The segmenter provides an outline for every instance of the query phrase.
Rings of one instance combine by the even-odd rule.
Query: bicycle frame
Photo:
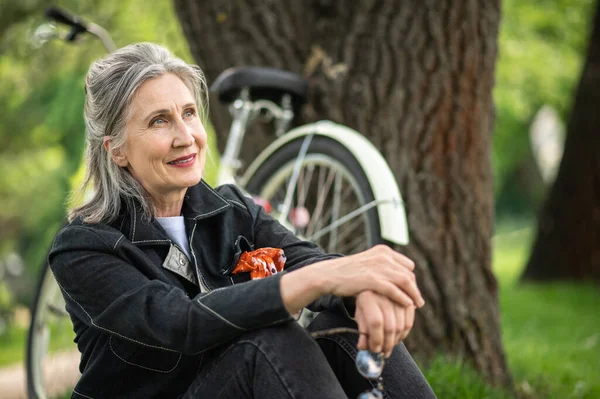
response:
[[[404,205],[395,177],[381,154],[373,144],[360,133],[343,125],[324,120],[318,122],[301,126],[291,130],[268,146],[249,167],[239,182],[243,187],[259,166],[276,151],[284,145],[293,140],[302,138],[307,148],[313,136],[326,136],[339,142],[352,152],[366,174],[373,191],[375,200],[352,212],[318,233],[322,235],[375,206],[379,215],[381,235],[385,240],[405,246],[409,241],[408,227]],[[296,160],[297,165],[301,164],[304,156],[301,149]],[[296,184],[294,180],[298,176],[292,176],[289,186],[294,188]],[[306,239],[315,240],[320,237],[314,235]],[[280,218],[285,220],[285,203],[284,210]],[[292,191],[288,189],[288,195],[293,195]]]
[[[250,101],[248,89],[243,89],[239,97],[231,104],[230,109],[233,119],[218,174],[218,185],[230,183],[245,187],[249,178],[254,172],[268,157],[285,144],[297,138],[304,138],[304,144],[296,159],[296,170],[300,167],[313,135],[320,135],[330,137],[343,144],[349,149],[360,163],[374,191],[375,200],[356,210],[327,228],[319,232],[322,235],[373,207],[377,208],[381,225],[381,237],[393,243],[405,245],[409,242],[407,219],[401,195],[394,176],[384,158],[372,143],[359,133],[345,126],[328,121],[320,121],[316,123],[304,125],[291,131],[286,130],[294,116],[293,110],[289,106],[289,98],[282,101],[283,107],[266,100]],[[250,122],[264,111],[268,116],[274,119],[277,127],[276,134],[280,137],[269,145],[250,166],[242,177],[238,177],[237,172],[241,165],[239,154],[246,130]],[[290,180],[288,192],[278,216],[278,221],[283,224],[288,224],[287,218],[290,210],[290,204],[298,176],[295,172]],[[320,236],[313,236],[306,239],[315,240]]]
[[[216,185],[233,184],[243,187],[254,170],[276,150],[286,143],[299,137],[304,137],[305,142],[296,160],[295,170],[299,169],[303,161],[305,152],[314,134],[327,136],[341,143],[349,149],[360,163],[374,191],[375,201],[353,212],[357,215],[376,206],[381,222],[381,236],[390,242],[404,245],[408,243],[408,229],[404,206],[396,181],[386,162],[377,149],[361,134],[344,126],[326,120],[294,129],[294,134],[281,137],[286,133],[294,116],[290,95],[284,95],[280,105],[268,100],[251,100],[248,88],[242,90],[238,98],[231,103],[230,112],[233,118],[224,153],[221,158]],[[275,133],[279,138],[268,147],[252,164],[243,178],[238,176],[238,171],[241,166],[239,155],[248,125],[260,115],[264,115],[274,120],[276,127]],[[108,52],[114,51],[116,48],[109,35],[102,27],[92,23],[87,23],[58,9],[51,9],[46,14],[59,22],[71,25],[72,29],[66,40],[75,40],[78,34],[86,31],[94,35],[101,41]],[[279,223],[286,224],[298,173],[294,173],[288,187],[288,193],[278,216]],[[45,32],[44,40],[58,36],[50,30]],[[345,223],[342,218],[338,224]],[[308,237],[313,240],[319,237]],[[355,217],[348,214],[348,218]],[[39,35],[44,32],[35,32]]]
[[[285,95],[282,100],[282,107],[271,101],[265,100],[251,101],[248,89],[243,89],[239,97],[230,106],[230,112],[233,118],[224,152],[220,160],[217,184],[239,184],[239,178],[237,173],[242,164],[239,158],[240,150],[245,136],[246,130],[250,123],[258,116],[265,112],[267,118],[275,119],[276,129],[275,135],[280,136],[285,133],[294,116],[289,95]]]
[[[288,217],[292,209],[292,198],[296,192],[300,169],[304,163],[314,138],[320,135],[336,141],[353,156],[364,173],[373,195],[369,200],[324,227],[304,238],[315,241],[329,232],[333,236],[338,227],[363,214],[373,214],[372,208],[376,208],[379,221],[380,237],[389,242],[400,244],[408,244],[408,231],[404,205],[394,176],[382,155],[372,143],[358,132],[345,126],[328,121],[322,121],[301,126],[290,130],[294,115],[290,94],[283,95],[279,104],[266,99],[251,99],[249,88],[244,88],[228,108],[233,118],[224,151],[221,157],[216,185],[235,184],[243,190],[254,173],[277,151],[288,145],[298,145],[297,140],[301,140],[298,153],[292,152],[293,170],[286,185],[285,200],[271,214],[282,224],[292,231],[297,231]],[[258,117],[269,119],[274,123],[276,139],[259,154],[241,176],[239,172],[241,167],[240,153],[247,129]],[[54,38],[72,41],[81,33],[87,31],[100,39],[109,53],[116,49],[107,32],[97,25],[84,22],[59,10],[54,10],[53,18],[72,27],[71,34],[62,38],[51,28],[40,29],[35,33],[40,42]],[[42,325],[31,325],[28,350],[36,356],[28,357],[28,389],[32,392],[43,392],[40,364],[47,348],[38,346],[47,344],[45,339],[35,338],[35,329],[50,334]],[[45,274],[39,289],[40,303],[46,305],[46,297],[58,297],[50,302],[55,305],[43,311],[64,315],[60,292],[49,269],[45,269]],[[304,326],[309,318],[308,314],[302,314]],[[47,322],[43,313],[37,324]]]

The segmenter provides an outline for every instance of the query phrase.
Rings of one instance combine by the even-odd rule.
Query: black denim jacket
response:
[[[283,305],[280,293],[280,273],[264,279],[250,281],[248,273],[232,276],[231,271],[242,251],[270,246],[283,248],[287,257],[285,272],[339,255],[325,255],[316,245],[298,239],[233,186],[222,186],[214,190],[202,180],[198,185],[188,189],[182,211],[190,242],[192,260],[188,259],[171,241],[156,220],[145,221],[138,205],[129,200],[121,217],[111,224],[86,224],[77,219],[58,233],[49,256],[50,265],[62,290],[76,335],[75,341],[81,353],[80,369],[82,376],[74,390],[73,397],[110,398],[167,398],[180,396],[192,382],[200,367],[203,351],[228,342],[247,331],[293,320]],[[324,296],[311,306],[312,310],[337,309],[346,314],[341,298]],[[209,291],[200,293],[198,280]]]

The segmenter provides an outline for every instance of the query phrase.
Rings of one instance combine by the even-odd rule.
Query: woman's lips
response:
[[[168,164],[172,166],[177,167],[183,168],[192,166],[195,162],[196,158],[196,154],[193,154],[178,158],[172,161],[168,162]]]

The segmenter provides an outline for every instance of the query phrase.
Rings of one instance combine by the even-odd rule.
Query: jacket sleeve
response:
[[[229,186],[238,199],[242,201],[252,215],[254,222],[254,243],[256,248],[267,247],[277,247],[283,249],[287,258],[284,270],[290,272],[311,264],[330,259],[344,257],[340,254],[325,254],[321,248],[312,242],[300,239],[276,220],[265,212],[263,207],[255,204],[253,200],[245,196],[234,186]],[[353,318],[355,307],[354,297],[345,298],[326,294],[306,307],[312,311],[330,310],[349,318]]]
[[[268,278],[205,292],[191,299],[180,289],[157,280],[151,280],[118,253],[118,244],[112,245],[104,241],[103,236],[87,226],[69,226],[58,234],[49,256],[49,263],[65,298],[68,312],[91,327],[149,347],[188,354],[194,354],[231,340],[250,330],[292,320],[281,299],[280,290],[280,276],[276,275]]]

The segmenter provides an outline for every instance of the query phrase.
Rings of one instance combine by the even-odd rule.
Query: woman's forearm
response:
[[[345,257],[325,260],[287,273],[280,282],[280,287],[283,303],[286,308],[292,315],[320,297],[327,294],[343,297],[353,297],[364,291],[373,291],[388,298],[401,306],[415,306],[420,307],[424,305],[424,301],[416,283],[416,278],[414,274],[414,262],[386,246],[379,245],[366,251]]]
[[[328,293],[326,279],[322,272],[320,271],[320,267],[314,264],[289,272],[282,276],[280,283],[281,294],[284,305],[290,314],[295,314],[320,297]]]

